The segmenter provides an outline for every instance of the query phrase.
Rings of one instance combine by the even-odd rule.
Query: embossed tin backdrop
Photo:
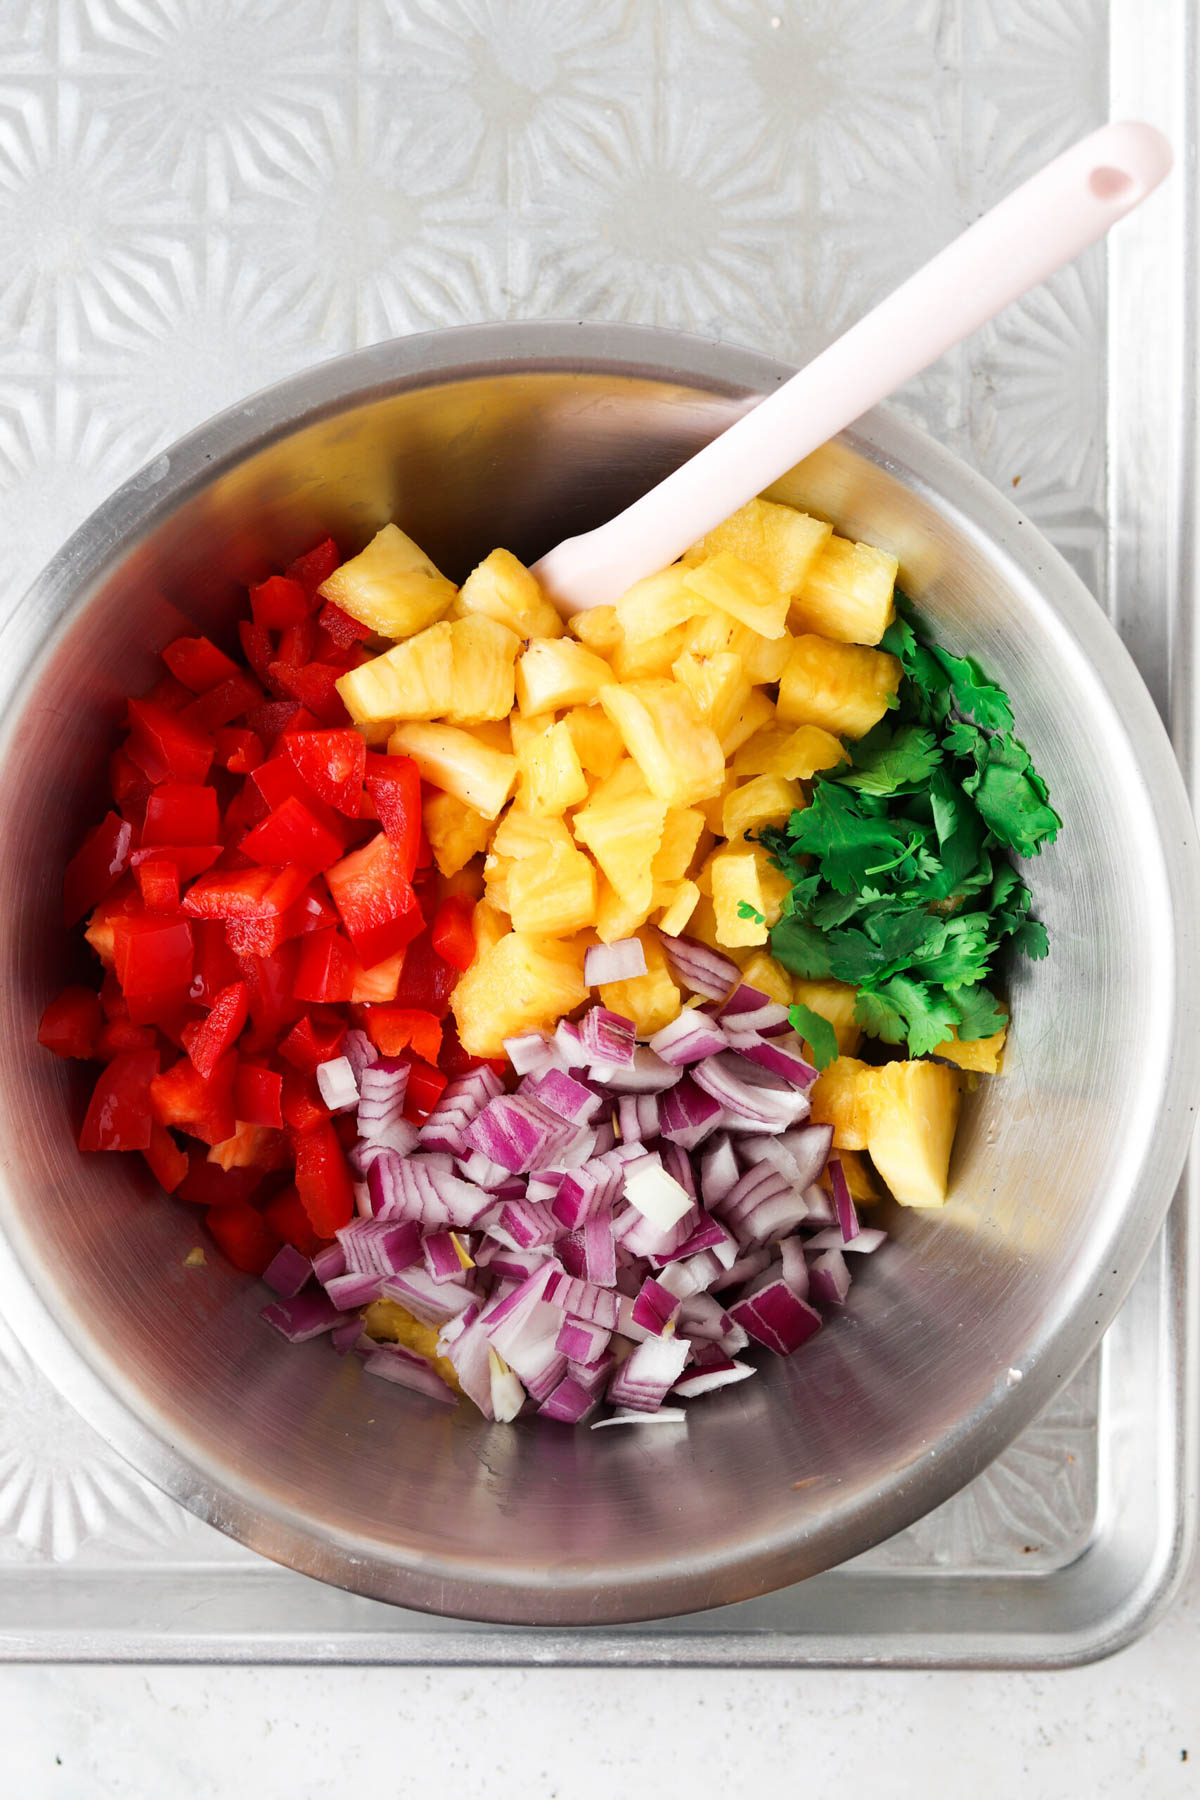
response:
[[[1110,40],[1129,36],[1128,8],[1065,0],[363,0],[1,0],[0,42],[0,619],[68,531],[120,481],[181,432],[257,387],[324,357],[410,330],[496,318],[578,317],[670,324],[802,361],[1032,168],[1109,115]],[[1107,284],[1101,247],[907,388],[896,404],[1017,500],[1106,603],[1116,550],[1106,530]],[[120,1463],[49,1390],[0,1324],[0,1561],[13,1572],[53,1567],[65,1620],[88,1618],[95,1576],[135,1563],[169,1595],[183,1570],[259,1572],[256,1559],[199,1525]],[[1100,1372],[1093,1362],[1045,1419],[961,1497],[865,1560],[877,1571],[988,1570],[1066,1567],[1098,1530]],[[272,1569],[281,1627],[310,1609],[317,1632],[366,1602],[295,1602],[312,1585]],[[1140,1317],[1159,1317],[1179,1246],[1152,1264]],[[1156,689],[1166,617],[1142,631]],[[782,1597],[744,1624],[787,1629]],[[1164,3],[1155,41],[1171,50],[1177,9]],[[20,1636],[20,1590],[12,1588],[3,1621]]]

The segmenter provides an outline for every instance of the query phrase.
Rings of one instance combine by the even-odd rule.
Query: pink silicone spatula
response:
[[[1169,143],[1153,126],[1137,122],[1114,122],[1087,136],[1020,186],[928,262],[803,369],[614,519],[590,532],[564,541],[540,559],[533,572],[564,615],[615,601],[633,582],[664,567],[746,501],[1020,296],[1081,253],[1148,196],[1167,174],[1173,160]]]

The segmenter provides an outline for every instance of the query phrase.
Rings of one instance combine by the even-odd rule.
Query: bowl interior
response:
[[[264,1291],[211,1256],[200,1270],[183,1263],[204,1232],[186,1204],[164,1200],[136,1158],[80,1158],[73,1145],[89,1077],[39,1051],[33,1039],[41,1006],[80,962],[57,925],[60,868],[98,805],[123,699],[155,679],[154,653],[180,631],[205,631],[227,644],[238,590],[330,530],[350,549],[394,517],[457,579],[497,543],[531,559],[562,535],[597,523],[705,441],[774,378],[771,364],[714,353],[711,371],[583,366],[394,367],[294,420],[283,402],[227,418],[146,473],[58,561],[5,634],[12,687],[0,771],[0,1140],[5,1144],[0,1214],[12,1257],[0,1282],[42,1361],[136,1463],[207,1518],[308,1573],[401,1603],[510,1622],[601,1622],[697,1609],[765,1590],[827,1566],[905,1524],[971,1476],[1087,1351],[1134,1273],[1164,1208],[1178,1158],[1179,944],[1162,814],[1176,805],[1165,744],[1124,654],[1071,576],[1027,525],[926,441],[883,417],[808,460],[775,492],[900,555],[903,582],[953,648],[966,648],[1002,681],[1068,828],[1031,874],[1053,954],[1014,973],[1015,1026],[1004,1075],[969,1097],[955,1154],[952,1204],[942,1214],[897,1213],[893,1239],[856,1284],[849,1309],[796,1358],[693,1408],[684,1428],[602,1433],[488,1424],[372,1380],[321,1342],[292,1349],[258,1321]]]

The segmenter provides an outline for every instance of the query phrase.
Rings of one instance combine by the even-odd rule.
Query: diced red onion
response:
[[[664,1263],[672,1263],[678,1259],[693,1258],[704,1252],[715,1252],[716,1269],[732,1266],[738,1255],[737,1244],[731,1233],[721,1221],[705,1213],[701,1213],[698,1221],[681,1244],[666,1253],[658,1252],[655,1258]]]
[[[611,1331],[595,1323],[568,1316],[559,1329],[556,1340],[556,1347],[572,1362],[592,1362],[599,1358],[607,1348],[611,1339]]]
[[[671,1335],[650,1337],[639,1343],[613,1376],[606,1391],[606,1398],[615,1405],[641,1412],[655,1412],[661,1407],[667,1393],[683,1371],[690,1353],[690,1344],[687,1339]]]
[[[821,1328],[821,1315],[804,1300],[799,1299],[783,1279],[779,1278],[769,1282],[752,1295],[737,1300],[728,1309],[731,1317],[756,1341],[780,1355],[790,1355]]]
[[[313,1262],[292,1246],[285,1243],[265,1269],[263,1276],[264,1283],[281,1297],[290,1299],[299,1293],[313,1274]]]
[[[554,1166],[558,1154],[575,1136],[573,1128],[534,1098],[525,1095],[501,1094],[491,1100],[467,1128],[464,1135],[466,1143],[515,1174],[526,1173],[535,1168]]]
[[[712,1141],[702,1154],[700,1188],[704,1206],[711,1211],[716,1210],[722,1201],[733,1189],[740,1177],[738,1162],[729,1137],[723,1133]]]
[[[381,1057],[364,1068],[359,1078],[360,1090],[357,1118],[358,1136],[368,1144],[382,1144],[406,1155],[411,1147],[412,1135],[410,1123],[402,1116],[410,1065],[402,1059]]]
[[[588,1217],[583,1226],[583,1267],[585,1278],[597,1287],[612,1287],[616,1279],[616,1247],[612,1232],[610,1218],[604,1214]]]
[[[487,1419],[494,1419],[491,1391],[490,1343],[480,1316],[476,1312],[461,1329],[452,1336],[452,1329],[459,1321],[451,1321],[441,1329],[438,1342],[439,1353],[451,1363],[464,1393]]]
[[[694,1343],[696,1339],[720,1341],[728,1331],[732,1322],[730,1316],[718,1301],[709,1293],[700,1292],[687,1296],[681,1301],[677,1329]]]
[[[336,1353],[343,1356],[358,1348],[361,1342],[370,1342],[363,1334],[361,1317],[357,1314],[341,1314],[339,1323],[330,1334],[330,1340]]]
[[[325,1292],[314,1290],[279,1299],[262,1309],[260,1316],[292,1343],[302,1343],[332,1330],[342,1322],[344,1315]]]
[[[711,1291],[716,1292],[734,1286],[739,1286],[767,1269],[773,1260],[770,1250],[761,1248],[745,1252],[711,1284]]]
[[[781,1078],[806,1093],[816,1079],[818,1071],[804,1060],[798,1038],[790,1042],[757,1034],[731,1036],[731,1043],[736,1052],[752,1063]],[[797,1117],[808,1117],[807,1105]]]
[[[526,1251],[520,1251],[504,1246],[488,1235],[473,1257],[478,1268],[487,1268],[498,1277],[508,1277],[517,1282],[524,1281],[546,1258],[547,1253],[544,1248]]]
[[[468,1155],[471,1148],[466,1129],[503,1090],[495,1071],[484,1065],[448,1083],[420,1130],[419,1137],[423,1150],[445,1152],[457,1157]]]
[[[841,1161],[838,1156],[830,1156],[826,1165],[843,1241],[847,1245],[860,1233],[860,1226]]]
[[[316,1069],[316,1081],[322,1099],[332,1114],[354,1110],[359,1103],[359,1088],[353,1066],[346,1056],[340,1055],[318,1065]]]
[[[740,971],[735,963],[693,938],[683,935],[674,937],[660,931],[659,936],[672,971],[691,992],[716,1001],[724,1001],[740,981]]]
[[[588,1364],[582,1364],[576,1361],[568,1361],[568,1373],[584,1391],[598,1397],[619,1361],[613,1350],[609,1348]]]
[[[569,1371],[538,1408],[538,1416],[568,1425],[575,1425],[585,1422],[599,1405],[599,1394],[586,1390]]]
[[[342,1054],[350,1063],[353,1070],[356,1082],[360,1084],[363,1070],[379,1059],[379,1053],[365,1032],[356,1028],[352,1028],[346,1032],[342,1045]]]
[[[382,1296],[384,1278],[376,1272],[353,1271],[331,1278],[325,1285],[325,1292],[334,1305],[342,1312],[358,1310]]]
[[[821,1252],[809,1265],[809,1289],[812,1299],[822,1305],[833,1307],[843,1305],[851,1284],[851,1278],[841,1249],[831,1249]]]
[[[660,1154],[662,1165],[666,1171],[684,1190],[693,1202],[698,1198],[696,1183],[690,1158],[685,1150],[676,1143],[668,1142],[661,1147]]]
[[[836,1207],[831,1193],[815,1182],[804,1189],[804,1197],[809,1208],[806,1226],[814,1228],[822,1228],[837,1225]]]
[[[679,1300],[655,1279],[648,1277],[643,1283],[638,1295],[633,1303],[633,1321],[643,1328],[656,1334],[663,1334],[671,1327],[680,1306]]]
[[[545,1298],[568,1316],[594,1323],[610,1331],[616,1328],[618,1317],[618,1302],[613,1290],[584,1279],[570,1277],[564,1274],[550,1277],[545,1290]]]
[[[660,1126],[662,1136],[690,1152],[718,1129],[724,1115],[721,1103],[695,1084],[686,1074],[674,1087],[664,1093],[660,1102]]]
[[[740,983],[720,1007],[718,1015],[723,1029],[731,1035],[744,1036],[748,1034],[769,1032],[788,1027],[788,1007],[772,1000],[765,993],[745,983]]]
[[[694,1207],[692,1196],[660,1165],[656,1167],[640,1162],[625,1172],[624,1193],[629,1203],[662,1232],[667,1232]]]
[[[850,1253],[872,1254],[887,1240],[887,1234],[883,1229],[869,1227],[861,1228],[852,1240],[848,1243],[843,1240],[840,1227],[830,1227],[823,1230],[809,1238],[804,1247],[810,1251],[840,1250],[843,1254]]]
[[[523,1186],[518,1178],[513,1177],[502,1165],[492,1162],[478,1151],[472,1150],[468,1156],[457,1158],[459,1171],[464,1179],[492,1193],[498,1192],[511,1184],[512,1192],[516,1198],[523,1194]]]
[[[423,1246],[423,1257],[425,1270],[436,1284],[448,1281],[461,1281],[464,1270],[453,1233],[445,1230],[425,1234]]]
[[[474,1303],[470,1289],[451,1281],[434,1282],[424,1267],[414,1266],[384,1280],[383,1293],[385,1297],[397,1300],[421,1322],[431,1326],[440,1325],[452,1315],[466,1310]]]
[[[373,1162],[368,1173],[368,1182],[375,1216],[387,1219],[410,1218],[427,1228],[436,1229],[447,1226],[466,1228],[474,1224],[495,1202],[495,1197],[435,1165],[432,1159],[415,1156],[404,1158],[389,1150]]]
[[[684,1007],[676,1017],[650,1038],[649,1046],[667,1065],[678,1066],[693,1063],[729,1048],[729,1041],[714,1018],[691,1007]]]
[[[634,979],[647,973],[644,947],[638,938],[625,938],[587,948],[584,961],[584,982],[592,987]]]
[[[603,1105],[601,1097],[591,1089],[564,1072],[555,1068],[525,1078],[521,1085],[521,1092],[530,1095],[559,1118],[575,1126],[589,1124]]]
[[[438,1401],[452,1406],[456,1404],[456,1396],[437,1374],[427,1359],[396,1343],[381,1343],[366,1355],[363,1366],[366,1374],[378,1376]]]
[[[355,1220],[338,1231],[337,1239],[345,1261],[345,1271],[352,1274],[368,1274],[383,1277],[394,1274],[419,1262],[422,1255],[422,1237],[420,1227],[413,1220],[391,1221],[372,1218]]]
[[[518,1077],[539,1072],[554,1065],[554,1053],[548,1041],[541,1033],[531,1032],[503,1039],[503,1050]]]
[[[580,1168],[565,1171],[549,1204],[555,1219],[568,1229],[578,1229],[598,1214],[610,1212],[620,1191],[622,1178],[619,1166],[613,1167],[602,1164],[597,1158]]]
[[[740,1130],[782,1132],[808,1114],[808,1096],[793,1087],[781,1084],[778,1079],[733,1052],[726,1052],[694,1066],[692,1075],[697,1084],[718,1101]]]
[[[318,1250],[312,1258],[313,1273],[318,1281],[323,1284],[333,1277],[347,1272],[347,1263],[344,1249],[337,1241]]]
[[[620,1410],[602,1419],[591,1421],[590,1430],[618,1426],[638,1426],[686,1424],[687,1416],[685,1408],[661,1406],[653,1411]]]
[[[617,1104],[617,1122],[622,1142],[627,1143],[637,1142],[648,1143],[659,1135],[659,1102],[656,1093],[620,1095]]]
[[[598,1064],[623,1066],[632,1063],[636,1041],[636,1029],[633,1021],[602,1006],[593,1006],[583,1017],[577,1030],[577,1041],[582,1053],[580,1060],[590,1066]]]
[[[780,1262],[782,1277],[799,1299],[807,1299],[810,1285],[808,1264],[805,1254],[805,1246],[799,1237],[784,1238],[780,1246]]]
[[[518,1416],[525,1403],[526,1393],[519,1378],[489,1344],[488,1356],[490,1389],[493,1415],[496,1421],[504,1423],[510,1422]]]
[[[683,1376],[675,1384],[671,1392],[686,1398],[694,1398],[723,1387],[751,1377],[755,1372],[753,1365],[732,1359],[718,1351],[717,1356],[700,1366],[685,1369]]]
[[[482,1228],[501,1244],[515,1250],[528,1250],[552,1243],[561,1228],[549,1207],[525,1200],[504,1201],[484,1215],[480,1222]]]

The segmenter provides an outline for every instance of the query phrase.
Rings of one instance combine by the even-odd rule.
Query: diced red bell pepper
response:
[[[296,1187],[292,1184],[282,1190],[271,1199],[263,1209],[263,1215],[280,1238],[307,1256],[313,1256],[326,1242],[314,1228]]]
[[[138,807],[140,816],[152,787],[150,780],[122,746],[112,753],[109,760],[109,778],[113,798],[121,808],[131,805]]]
[[[147,802],[140,847],[183,844],[211,845],[219,838],[220,816],[217,794],[211,786],[199,784],[164,783],[154,788]]]
[[[447,896],[437,911],[432,928],[431,939],[433,950],[460,972],[467,970],[473,961],[475,952],[475,937],[473,923],[475,902],[464,893]]]
[[[253,956],[266,957],[274,955],[287,940],[289,934],[286,921],[288,915],[282,914],[254,919],[226,920],[225,934],[230,950],[240,960]]]
[[[270,668],[271,677],[281,689],[299,701],[323,725],[329,727],[349,726],[349,715],[335,684],[345,670],[329,663],[309,661],[293,665],[278,659]]]
[[[355,1212],[352,1184],[343,1149],[330,1122],[324,1121],[296,1138],[295,1142],[296,1164],[296,1183],[302,1202],[315,1230],[323,1237],[332,1237],[337,1230],[349,1223]]]
[[[274,754],[253,772],[250,784],[269,810],[273,810],[290,798],[299,799],[326,830],[340,837],[345,845],[347,835],[355,829],[309,785],[290,755],[290,745],[294,734],[290,731],[281,738]]]
[[[155,1077],[151,1085],[151,1099],[154,1117],[163,1125],[181,1130],[210,1145],[219,1143],[233,1134],[236,1122],[233,1104],[233,1084],[237,1059],[231,1051],[218,1063],[209,1077],[202,1076],[186,1056]]]
[[[156,1049],[159,1035],[153,1025],[135,1025],[125,1016],[105,1020],[100,1029],[97,1039],[95,1055],[98,1060],[110,1062],[117,1056],[131,1051]]]
[[[64,876],[64,923],[69,926],[74,924],[109,892],[129,865],[133,841],[133,827],[115,812],[110,812],[88,835],[68,864]]]
[[[281,631],[288,627],[297,625],[307,618],[311,609],[310,596],[298,582],[285,576],[274,575],[249,589],[250,605],[255,625]]]
[[[142,1153],[155,1178],[167,1193],[174,1193],[189,1172],[189,1156],[177,1143],[168,1130],[157,1122],[153,1120],[149,1144]]]
[[[147,701],[130,700],[129,704],[130,732],[126,747],[131,758],[155,784],[167,780],[186,783],[203,783],[211,765],[214,749],[211,737],[186,724],[173,714]]]
[[[220,1060],[232,1047],[244,1027],[248,1014],[248,989],[242,980],[230,985],[217,995],[206,1018],[201,1022],[186,1027],[183,1033],[184,1047],[193,1065],[202,1076],[210,1078]]]
[[[257,734],[246,727],[224,726],[215,732],[216,761],[232,774],[243,775],[249,774],[261,764],[265,755],[265,749]]]
[[[187,892],[182,902],[184,911],[194,918],[253,919],[284,913],[298,899],[308,884],[308,875],[300,868],[255,868],[227,871],[214,870],[200,877]]]
[[[352,998],[357,962],[351,946],[338,930],[330,928],[306,935],[301,944],[294,991],[298,999],[312,1003],[335,1004],[348,1002]]]
[[[171,673],[167,672],[160,676],[152,688],[141,699],[170,713],[177,713],[188,704],[192,696],[190,690]]]
[[[423,1123],[437,1102],[448,1083],[448,1077],[440,1070],[415,1057],[409,1057],[410,1072],[405,1095],[404,1111],[406,1118],[415,1123]]]
[[[437,1062],[442,1046],[442,1023],[428,1012],[394,1006],[375,1006],[364,1008],[365,1027],[370,1038],[383,1056],[397,1056],[411,1047],[422,1060],[433,1065]]]
[[[428,1012],[441,1019],[449,1010],[451,996],[459,976],[459,971],[438,954],[433,947],[431,930],[426,929],[407,947],[395,998],[396,1006]]]
[[[390,957],[366,970],[357,958],[355,958],[351,999],[355,1003],[386,1004],[395,1002],[406,951],[399,951]]]
[[[193,1150],[188,1153],[188,1171],[176,1191],[177,1198],[200,1206],[228,1206],[247,1203],[262,1183],[265,1171],[256,1167],[224,1169],[217,1163],[209,1161],[205,1151]]]
[[[172,675],[193,694],[205,693],[240,673],[239,665],[205,637],[178,637],[162,651],[162,658]]]
[[[319,1094],[314,1075],[290,1065],[284,1072],[281,1101],[284,1123],[294,1134],[303,1134],[318,1124],[329,1119],[329,1110]]]
[[[311,732],[290,732],[284,740],[287,754],[306,785],[326,803],[347,816],[357,818],[366,769],[367,753],[363,739],[355,730],[330,730]]]
[[[302,620],[284,629],[280,635],[276,652],[276,658],[271,667],[272,679],[278,682],[280,668],[294,669],[303,666],[311,661],[315,644],[317,626],[313,618],[305,616]]]
[[[235,1073],[233,1094],[235,1112],[238,1119],[247,1123],[277,1128],[281,1128],[284,1123],[281,1105],[283,1078],[281,1074],[263,1065],[239,1059]]]
[[[348,934],[364,967],[371,967],[404,948],[423,930],[424,921],[404,867],[404,857],[386,833],[381,832],[325,871],[327,885]]]
[[[83,1151],[108,1151],[147,1150],[151,1141],[153,1119],[151,1093],[159,1065],[158,1050],[144,1049],[118,1054],[103,1070],[95,1086],[79,1138],[79,1148]]]
[[[274,1130],[239,1119],[232,1135],[209,1150],[209,1159],[223,1169],[255,1168],[261,1177],[285,1167],[290,1169],[293,1161],[289,1140],[281,1130]]]
[[[325,601],[318,616],[318,625],[336,645],[347,649],[361,643],[371,635],[371,628],[355,619],[332,601]]]
[[[280,1246],[280,1240],[265,1216],[246,1203],[210,1207],[206,1215],[207,1227],[227,1258],[238,1269],[250,1275],[261,1275],[272,1261]]]
[[[278,1054],[295,1068],[307,1073],[314,1072],[320,1064],[337,1057],[347,1030],[345,1019],[319,1018],[306,1013],[293,1027],[278,1045]]]
[[[210,1007],[220,992],[241,978],[241,970],[225,939],[223,922],[215,920],[198,920],[193,924],[194,954],[193,978],[189,993],[190,1000]]]
[[[178,867],[169,857],[146,857],[138,863],[134,871],[143,903],[149,912],[161,914],[178,914],[180,902],[180,876]]]
[[[315,596],[323,583],[341,565],[342,557],[337,545],[332,537],[326,537],[287,566],[286,577],[300,583],[310,597]]]
[[[262,704],[264,696],[260,687],[245,670],[239,670],[233,677],[194,699],[179,715],[181,722],[197,730],[212,733],[239,718],[250,709]]]
[[[239,638],[243,654],[254,673],[265,686],[270,684],[270,667],[275,658],[275,647],[271,634],[265,627],[242,619],[238,624]]]
[[[292,731],[317,729],[318,722],[304,707],[294,700],[286,698],[270,701],[247,712],[245,723],[261,739],[268,751],[273,751],[283,736]]]
[[[423,825],[420,774],[412,758],[371,753],[365,759],[365,784],[385,833],[396,848],[404,874],[411,881],[418,865],[419,846]]]
[[[266,956],[248,956],[241,962],[242,971],[248,987],[250,1014],[254,1030],[251,1039],[242,1043],[245,1054],[272,1047],[280,1031],[300,1017],[305,1007],[294,996],[295,976],[299,947],[293,939],[282,944],[276,952]]]
[[[193,972],[194,950],[190,926],[186,919],[147,915],[124,915],[113,921],[114,965],[134,1024],[156,1023],[163,1013],[180,1009],[187,1002]]]
[[[66,1058],[90,1059],[95,1056],[98,1037],[103,1021],[100,997],[94,990],[79,986],[66,986],[47,1006],[42,1016],[37,1035],[39,1043],[59,1056]]]
[[[190,882],[211,867],[221,857],[223,846],[218,843],[204,844],[170,844],[152,845],[132,851],[131,863],[135,873],[146,862],[169,862],[175,867],[181,883]]]
[[[338,915],[324,888],[324,884],[318,879],[311,884],[285,915],[289,927],[288,936],[295,936],[325,929],[338,924]]]
[[[331,830],[297,797],[289,796],[270,812],[267,818],[240,841],[238,848],[255,862],[277,868],[293,865],[312,873],[319,872],[338,860],[344,852],[345,844],[340,834]]]

